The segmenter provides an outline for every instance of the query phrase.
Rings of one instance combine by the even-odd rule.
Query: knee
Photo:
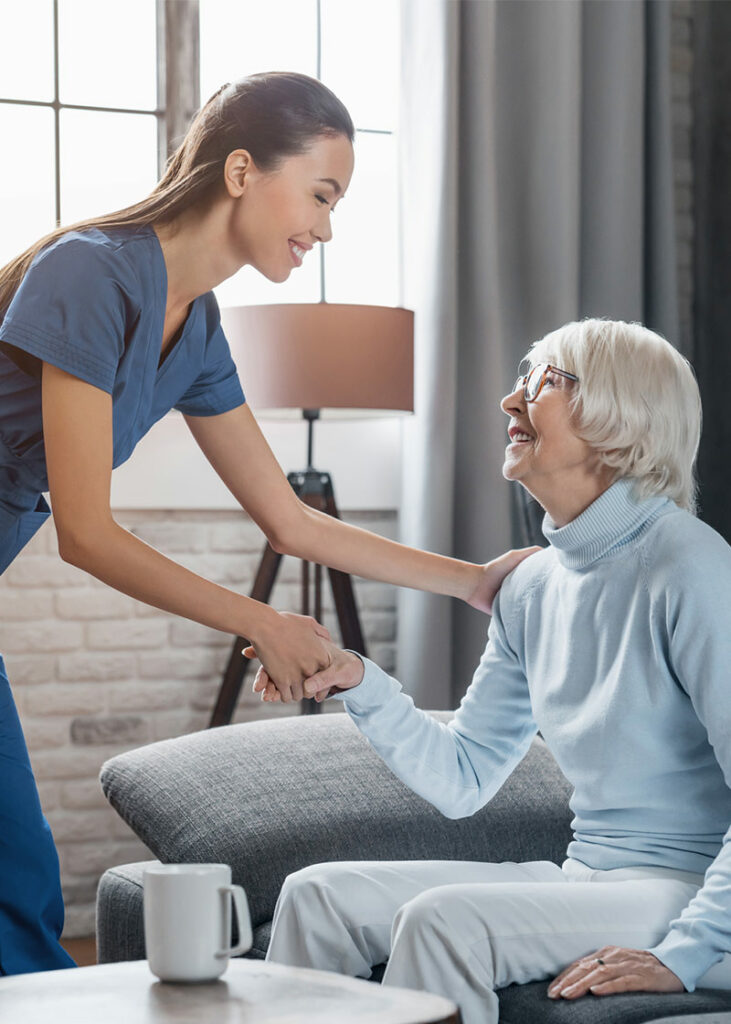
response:
[[[280,901],[294,901],[298,902],[306,898],[321,885],[321,878],[320,865],[312,865],[289,874],[285,879],[280,894]]]
[[[393,924],[393,940],[411,935],[416,936],[443,932],[449,929],[449,920],[451,916],[449,900],[439,887],[421,893],[404,905],[397,911]]]
[[[341,866],[336,863],[330,864],[329,863],[311,865],[292,873],[286,877],[282,887],[279,899],[280,904],[284,904],[296,906],[316,906],[328,901],[332,892],[337,889],[343,874]]]

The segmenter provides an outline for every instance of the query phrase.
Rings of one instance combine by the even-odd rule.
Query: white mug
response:
[[[145,944],[150,971],[163,981],[178,982],[197,982],[214,980],[222,975],[227,967],[229,958],[247,952],[252,946],[252,932],[245,892],[240,886],[231,884],[231,868],[224,864],[169,864],[153,863],[143,873]],[[239,941],[236,947],[231,947],[231,898],[236,906]]]

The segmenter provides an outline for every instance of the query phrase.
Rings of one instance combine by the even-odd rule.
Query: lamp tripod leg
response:
[[[366,656],[366,648],[356,604],[352,579],[349,574],[333,569],[328,569],[330,582],[343,643],[345,647]],[[324,511],[335,518],[341,519],[332,490],[325,496]]]
[[[313,616],[318,622],[322,623],[322,566],[318,563],[313,563],[314,591],[314,599]],[[321,708],[321,704],[311,699],[305,699],[300,704],[301,713],[307,715],[320,713]],[[309,614],[309,578],[305,604],[304,576],[303,572],[303,614]]]

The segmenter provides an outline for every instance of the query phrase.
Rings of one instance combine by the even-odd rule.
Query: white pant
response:
[[[575,860],[567,860],[561,869],[551,862],[499,863],[444,861],[339,862],[313,865],[287,877],[275,910],[268,959],[290,965],[316,968],[367,978],[373,966],[389,960],[383,983],[441,994],[459,1004],[464,1024],[498,1024],[498,1000],[493,991],[509,984],[553,978],[571,962],[608,944],[640,949],[653,946],[665,936],[669,922],[679,915],[703,882],[703,876],[666,869],[636,868],[596,871]],[[731,955],[706,972],[698,987],[731,988]]]

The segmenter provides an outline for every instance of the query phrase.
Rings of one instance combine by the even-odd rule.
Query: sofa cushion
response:
[[[603,1024],[640,1024],[666,1017],[713,1013],[731,1010],[731,992],[710,989],[687,993],[628,993],[604,997],[586,996],[575,1001],[551,1000],[546,996],[547,982],[537,982],[529,984],[510,986],[499,991],[500,1007],[500,1024]]]
[[[102,767],[101,781],[106,797],[157,858],[164,862],[223,862],[231,865],[234,881],[245,886],[255,927],[270,920],[281,885],[288,874],[310,864],[331,860],[368,859],[553,860],[560,863],[570,840],[568,798],[571,789],[540,738],[489,805],[468,819],[451,821],[406,787],[387,768],[344,713],[289,718],[229,726],[155,743],[113,758]],[[435,716],[446,722],[446,712]]]

